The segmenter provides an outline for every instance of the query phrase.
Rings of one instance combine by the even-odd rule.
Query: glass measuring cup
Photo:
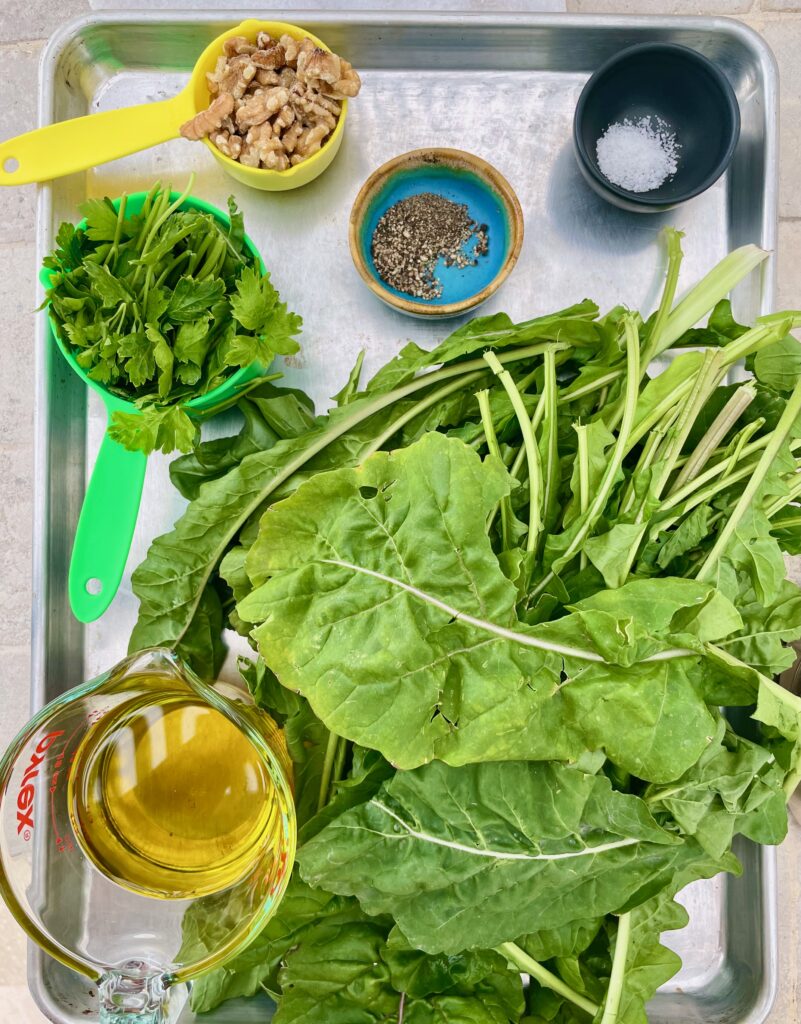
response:
[[[296,825],[291,790],[291,764],[280,731],[243,690],[230,684],[205,685],[168,650],[152,649],[127,658],[109,672],[62,695],[34,716],[0,761],[0,892],[16,919],[36,943],[57,960],[98,983],[101,1024],[159,1024],[175,1017],[174,987],[214,967],[243,948],[258,933],[275,910],[288,884],[295,853]],[[192,937],[205,921],[202,944]]]

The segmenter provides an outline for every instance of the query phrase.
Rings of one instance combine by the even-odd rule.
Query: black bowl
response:
[[[664,212],[705,191],[720,177],[732,159],[740,133],[740,111],[734,92],[727,78],[713,63],[695,50],[676,44],[646,43],[626,48],[601,66],[586,83],[576,107],[573,130],[574,145],[580,168],[588,183],[604,198],[623,209],[635,212]],[[636,122],[644,117],[659,117],[671,126],[679,145],[678,166],[674,176],[655,189],[645,192],[631,192],[612,183],[601,173],[596,156],[596,143],[610,125],[628,119]]]

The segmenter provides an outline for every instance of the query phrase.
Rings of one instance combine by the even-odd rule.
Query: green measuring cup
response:
[[[72,611],[78,620],[85,623],[96,620],[105,612],[118,590],[128,556],[140,505],[147,460],[143,453],[129,451],[105,433],[86,492],[75,535],[69,572],[68,591]],[[241,368],[215,389],[183,404],[194,417],[201,418],[235,401],[238,394],[255,378],[263,375],[267,369],[257,362]],[[49,315],[50,331],[64,358],[78,377],[104,401],[109,423],[115,412],[139,413],[135,405],[106,390],[80,367],[70,349],[60,336],[53,318]],[[185,199],[179,209],[195,209],[209,214],[226,227],[230,225],[229,216],[210,204],[190,196]],[[148,192],[138,192],[127,197],[126,213],[135,214],[140,211]],[[265,268],[260,255],[247,235],[244,244],[264,274]],[[49,288],[52,271],[42,268],[39,281]],[[173,203],[181,194],[172,191],[170,198]],[[119,209],[120,198],[112,202]],[[85,227],[85,219],[78,226]]]

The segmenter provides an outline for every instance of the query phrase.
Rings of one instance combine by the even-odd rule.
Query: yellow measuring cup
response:
[[[10,186],[46,181],[95,166],[179,137],[181,125],[209,106],[210,98],[205,73],[213,71],[226,39],[242,35],[254,42],[259,32],[267,32],[273,38],[286,34],[296,39],[307,37],[324,50],[329,49],[322,41],[303,29],[287,23],[249,19],[216,37],[206,48],[197,61],[187,86],[175,98],[90,115],[50,125],[0,143],[0,185]],[[229,174],[246,185],[268,191],[288,190],[307,184],[323,172],[333,160],[341,145],[347,111],[347,100],[343,100],[336,127],[319,151],[304,161],[283,171],[249,167],[227,157],[207,139],[203,140],[216,159]]]

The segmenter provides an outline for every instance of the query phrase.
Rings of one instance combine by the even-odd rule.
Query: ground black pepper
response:
[[[467,267],[476,265],[478,258],[489,252],[488,227],[471,219],[466,205],[457,203],[435,193],[425,192],[400,200],[387,209],[378,222],[372,237],[371,252],[375,267],[382,280],[395,289],[418,298],[431,299],[442,296],[443,284],[435,275],[436,263],[441,256],[447,266]],[[465,247],[473,239],[472,250]]]

